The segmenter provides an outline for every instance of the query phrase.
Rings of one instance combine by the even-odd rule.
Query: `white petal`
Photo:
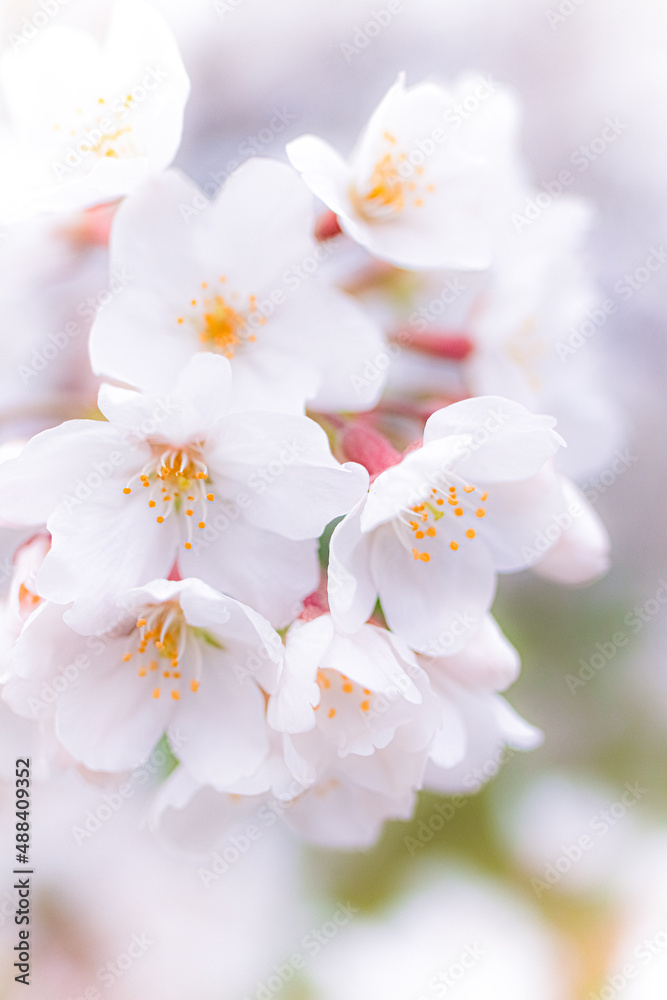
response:
[[[449,434],[469,434],[473,437],[468,450],[464,449],[456,464],[456,472],[472,481],[492,482],[500,480],[524,479],[538,471],[556,452],[564,442],[554,430],[555,420],[551,417],[534,415],[519,404],[501,397],[485,396],[465,400],[436,411],[425,424],[424,445],[442,436]]]
[[[342,466],[332,457],[326,435],[320,426],[307,418],[282,414],[246,413],[231,416],[225,421],[210,460],[212,475],[216,483],[224,474],[246,486],[250,498],[244,509],[244,518],[256,527],[281,534],[295,540],[318,537],[332,519],[346,513],[357,501],[366,488],[368,474],[361,466],[351,463]]]
[[[66,422],[37,435],[28,442],[20,456],[0,464],[0,517],[7,522],[19,525],[43,525],[53,510],[62,500],[63,495],[76,488],[77,480],[90,474],[101,477],[95,466],[100,465],[102,474],[115,471],[109,460],[109,455],[120,447],[121,439],[116,429],[99,421],[75,420]]]
[[[179,752],[180,759],[199,781],[221,788],[255,772],[269,752],[268,728],[266,724],[263,694],[252,680],[239,681],[225,665],[220,663],[219,652],[206,650],[203,654],[202,680],[198,692],[184,691],[172,722],[184,739]]]
[[[431,560],[426,563],[414,558],[411,552],[403,547],[397,538],[392,525],[384,525],[373,533],[371,560],[372,573],[389,627],[414,649],[435,654],[455,651],[463,645],[469,632],[489,608],[495,591],[495,576],[488,554],[483,546],[473,543],[453,552],[443,543],[431,546]]]
[[[110,478],[95,490],[92,496],[67,510],[63,506],[48,519],[47,526],[52,534],[52,546],[36,579],[41,594],[61,604],[76,602],[66,615],[66,621],[79,631],[91,633],[108,628],[118,620],[117,600],[122,594],[146,580],[167,576],[173,564],[181,536],[181,529],[175,517],[166,517],[164,524],[158,524],[148,506],[139,495],[124,496],[122,488],[127,479]]]
[[[303,598],[316,589],[319,577],[317,543],[313,541],[294,542],[273,533],[253,528],[238,517],[231,519],[220,506],[217,513],[211,518],[202,538],[194,537],[191,551],[182,550],[178,560],[182,576],[197,576],[215,588],[254,608],[278,629],[290,624],[299,612]]]
[[[538,575],[562,584],[577,585],[590,583],[608,571],[610,563],[610,538],[602,522],[583,494],[568,480],[562,477],[561,484],[568,509],[561,516],[564,528],[556,542],[534,566],[534,570]]]
[[[471,632],[464,646],[458,653],[448,656],[422,661],[422,665],[430,676],[435,671],[441,671],[467,688],[486,690],[504,690],[517,679],[520,669],[520,659],[517,652],[504,635],[493,617],[487,613],[482,620],[478,628]]]
[[[148,756],[164,731],[172,710],[172,704],[166,697],[153,698],[149,679],[138,677],[136,666],[122,661],[127,647],[125,638],[108,641],[105,651],[60,694],[57,708],[56,731],[61,742],[75,758],[93,770],[120,771],[136,767]]]
[[[372,535],[361,532],[361,522],[362,502],[338,524],[331,536],[328,572],[328,599],[333,617],[338,627],[348,632],[355,632],[371,617],[377,598],[377,589],[371,573],[370,560]]]
[[[308,134],[296,139],[286,145],[286,153],[293,166],[301,173],[306,184],[331,210],[338,214],[354,214],[348,193],[351,177],[350,169],[344,160],[328,143],[316,136]]]
[[[281,732],[294,733],[308,731],[316,725],[313,709],[320,702],[320,690],[315,680],[320,663],[331,643],[335,633],[330,615],[323,615],[309,622],[296,622],[287,633],[284,660],[277,691],[269,703],[268,718],[272,727]]]

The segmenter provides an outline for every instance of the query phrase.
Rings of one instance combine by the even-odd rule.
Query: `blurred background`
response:
[[[515,709],[544,732],[544,745],[528,755],[509,751],[488,766],[494,778],[474,797],[447,800],[423,794],[413,822],[389,824],[374,850],[348,854],[307,848],[268,825],[251,850],[193,859],[169,852],[146,828],[137,834],[146,788],[170,765],[165,757],[127,803],[97,814],[109,791],[70,773],[34,794],[35,866],[38,882],[34,997],[57,1000],[146,997],[203,1000],[325,1000],[455,998],[531,1000],[663,1000],[667,993],[667,722],[667,465],[664,442],[667,374],[667,266],[638,276],[636,286],[596,335],[599,363],[625,430],[620,464],[585,484],[613,539],[613,568],[605,579],[586,590],[565,590],[527,575],[502,580],[494,613],[523,658],[522,675],[508,696]],[[513,88],[523,108],[522,149],[537,190],[572,169],[571,192],[591,199],[596,215],[587,257],[605,298],[619,298],[615,286],[667,247],[667,7],[658,0],[464,0],[379,0],[374,4],[357,0],[154,0],[176,32],[193,85],[178,164],[211,195],[235,167],[254,154],[283,158],[285,141],[309,131],[326,137],[345,153],[400,69],[412,83],[474,70]],[[8,957],[14,934],[11,882],[2,881],[0,997],[21,996]],[[107,0],[70,0],[57,11],[58,21],[104,30]],[[2,0],[3,45],[38,4]],[[595,143],[610,119],[618,125],[614,143]],[[8,831],[12,803],[3,791]]]

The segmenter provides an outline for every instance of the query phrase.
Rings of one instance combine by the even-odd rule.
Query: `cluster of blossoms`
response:
[[[159,15],[141,0],[118,0],[104,48],[82,31],[50,26],[24,51],[2,56],[0,74],[9,116],[3,128],[3,222],[7,227],[3,334],[4,460],[0,466],[0,516],[12,562],[2,620],[3,707],[39,730],[44,751],[94,772],[122,772],[140,765],[160,740],[171,740],[177,763],[155,800],[154,821],[168,829],[213,816],[218,830],[267,804],[314,842],[343,846],[372,844],[385,819],[410,817],[417,790],[473,791],[506,745],[528,750],[541,736],[500,695],[518,676],[519,657],[490,613],[499,574],[529,569],[560,583],[585,584],[607,569],[609,539],[575,482],[603,467],[618,434],[588,350],[565,363],[556,348],[596,301],[581,255],[590,215],[585,204],[566,196],[521,232],[511,220],[532,192],[517,152],[517,102],[495,83],[465,121],[451,113],[481,83],[466,76],[453,87],[397,81],[372,115],[348,160],[319,138],[307,135],[287,145],[287,162],[255,157],[238,168],[210,203],[172,163],[179,145],[188,81],[173,38]],[[19,344],[13,333],[19,313],[25,335]]]

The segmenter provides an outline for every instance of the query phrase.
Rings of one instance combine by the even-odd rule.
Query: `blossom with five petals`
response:
[[[103,384],[98,405],[108,421],[70,420],[31,439],[19,457],[0,465],[0,517],[16,525],[47,525],[53,544],[36,579],[39,594],[59,604],[74,602],[66,617],[71,626],[92,632],[105,629],[113,615],[113,601],[122,593],[151,579],[168,576],[176,561],[180,576],[195,576],[255,608],[279,627],[292,621],[302,599],[316,587],[318,578],[317,539],[328,522],[354,506],[369,479],[361,465],[340,465],[331,454],[326,434],[315,422],[304,416],[258,412],[230,415],[231,367],[226,358],[203,354],[194,356],[182,372],[173,396],[162,399]]]

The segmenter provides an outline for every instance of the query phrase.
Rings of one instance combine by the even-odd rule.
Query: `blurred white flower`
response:
[[[423,866],[409,895],[396,902],[390,911],[372,918],[358,916],[331,941],[307,970],[321,1000],[362,1000],[379,995],[386,1000],[425,1000],[450,994],[460,1000],[477,1000],[492,997],[496,1000],[560,1000],[567,995],[572,971],[564,945],[547,928],[536,911],[502,885],[468,872],[431,865]]]
[[[291,752],[287,762],[297,776],[307,775],[309,787],[289,809],[288,821],[311,839],[331,845],[361,846],[375,839],[384,820],[395,814],[400,802],[412,802],[412,793],[419,787],[429,748],[438,721],[436,703],[424,674],[405,645],[384,629],[370,623],[351,635],[337,632],[332,617],[326,613],[308,622],[298,622],[287,632],[285,656],[275,693],[269,703],[268,718],[273,728],[290,735]]]
[[[166,766],[167,755],[158,748],[144,765],[119,781],[90,786],[77,773],[54,774],[49,782],[33,782],[32,822],[41,835],[34,837],[31,856],[39,876],[32,880],[31,942],[40,955],[32,957],[30,983],[36,997],[112,997],[116,1000],[140,1000],[157,992],[162,1000],[181,1000],[187,994],[202,1000],[220,1000],[222,984],[225,996],[239,998],[252,990],[257,977],[267,977],[296,940],[315,922],[314,906],[295,889],[301,878],[299,850],[276,830],[263,827],[261,837],[246,854],[239,852],[222,876],[206,884],[198,871],[212,861],[167,853],[142,824],[148,794]],[[0,889],[0,990],[11,1000],[21,1000],[24,985],[14,982],[13,948],[16,943],[14,874],[3,873]],[[3,807],[2,823],[10,824],[10,797]],[[200,952],[196,962],[185,962],[183,956]]]
[[[160,14],[144,0],[116,0],[104,47],[87,31],[55,24],[47,26],[28,43],[0,56],[0,82],[10,121],[3,134],[1,218],[6,223],[38,212],[87,207],[123,196],[150,174],[158,173],[171,163],[180,143],[183,113],[190,86],[173,35]]]

